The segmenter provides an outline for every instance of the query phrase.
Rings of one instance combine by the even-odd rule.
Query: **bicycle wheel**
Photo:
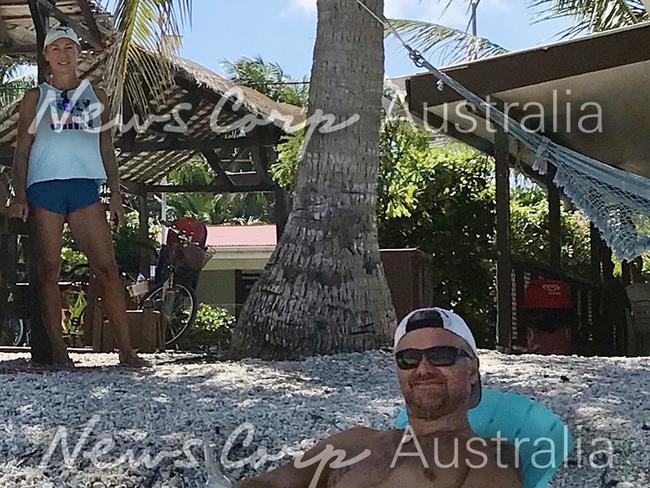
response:
[[[173,287],[169,287],[165,293],[163,285],[154,289],[143,298],[141,305],[147,300],[151,300],[155,311],[159,311],[164,316],[166,324],[165,346],[171,346],[177,342],[191,325],[195,318],[198,306],[196,298],[193,292],[183,285],[176,283]]]
[[[19,318],[15,318],[13,319],[7,319],[0,328],[0,345],[7,346],[18,346],[22,345],[25,332],[25,325],[23,320]]]

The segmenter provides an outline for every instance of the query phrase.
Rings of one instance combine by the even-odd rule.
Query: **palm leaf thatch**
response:
[[[574,20],[575,25],[565,30],[562,34],[567,37],[587,32],[600,32],[635,24],[641,22],[650,20],[647,9],[643,0],[529,0],[529,8],[535,12],[535,21],[563,18],[570,18]]]
[[[444,62],[454,62],[469,59],[475,59],[493,56],[507,52],[507,50],[485,38],[474,36],[463,31],[439,24],[415,20],[396,19],[389,21],[400,35],[423,54],[436,52],[440,54],[441,58]],[[387,36],[394,35],[391,29],[386,32]]]
[[[169,61],[171,55],[176,54],[177,44],[168,41],[181,39],[180,31],[182,27],[191,17],[191,0],[116,0],[115,9],[115,22],[116,34],[109,47],[111,54],[109,58],[108,78],[114,84],[108,88],[111,93],[114,105],[118,110],[122,103],[122,95],[126,96],[134,110],[146,115],[150,100],[161,98],[166,88],[172,84],[174,68]]]

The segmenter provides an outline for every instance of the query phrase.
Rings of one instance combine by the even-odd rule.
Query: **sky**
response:
[[[235,1],[193,0],[192,24],[185,27],[181,55],[224,75],[223,60],[233,61],[243,56],[252,57],[260,56],[267,61],[277,63],[293,78],[301,79],[310,72],[316,29],[316,0],[241,0]],[[478,34],[510,50],[519,50],[551,42],[558,39],[557,34],[569,25],[565,22],[554,22],[532,23],[531,12],[525,8],[526,0],[483,0],[479,6],[478,23]],[[390,18],[416,19],[439,23],[464,30],[467,26],[468,18],[466,3],[458,0],[443,14],[444,0],[439,3],[435,0],[386,0],[386,15]],[[411,63],[404,51],[395,41],[388,40],[386,47],[386,74],[391,77],[409,74],[419,71]],[[438,60],[432,59],[438,65]]]

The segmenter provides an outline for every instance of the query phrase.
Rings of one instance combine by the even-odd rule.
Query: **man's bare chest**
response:
[[[470,472],[468,466],[448,467],[426,466],[418,459],[401,459],[391,468],[391,458],[383,459],[371,458],[356,465],[331,471],[327,483],[327,488],[466,488],[470,486]]]

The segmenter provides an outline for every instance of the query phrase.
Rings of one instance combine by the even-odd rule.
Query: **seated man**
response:
[[[410,427],[404,432],[400,430],[378,431],[363,427],[357,427],[330,437],[293,462],[258,477],[238,482],[236,488],[363,488],[367,487],[388,488],[521,488],[519,461],[513,447],[500,440],[478,438],[468,423],[467,412],[481,401],[481,387],[476,344],[471,332],[461,317],[446,310],[432,308],[413,311],[405,317],[396,330],[394,347],[399,385],[406,402]]]

